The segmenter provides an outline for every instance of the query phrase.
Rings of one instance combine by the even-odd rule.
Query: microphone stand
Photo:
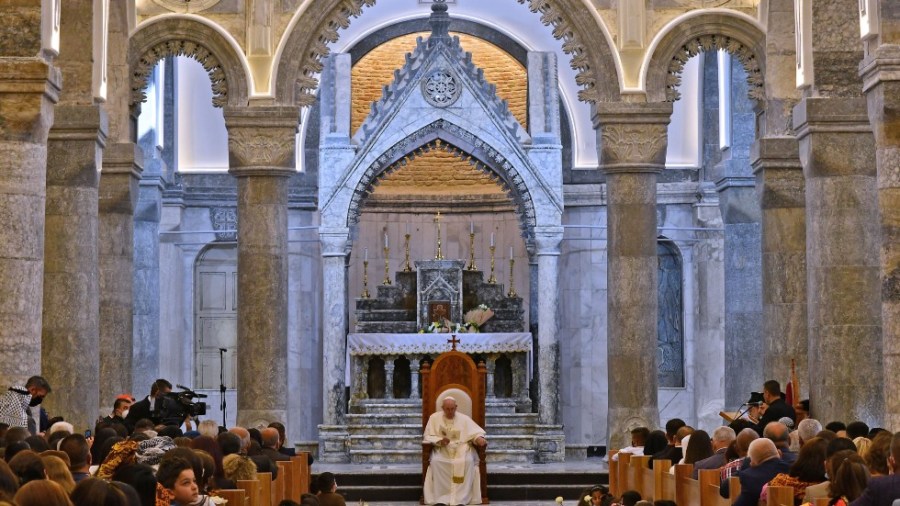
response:
[[[227,428],[226,401],[226,386],[224,380],[224,353],[228,350],[225,348],[219,348],[220,358],[220,408],[222,412],[222,426]]]

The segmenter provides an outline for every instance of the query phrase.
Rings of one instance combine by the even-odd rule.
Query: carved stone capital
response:
[[[859,72],[863,80],[863,89],[866,93],[873,87],[881,83],[891,81],[900,81],[900,45],[881,45],[870,55],[860,63],[860,68]]]
[[[349,228],[328,228],[322,227],[319,231],[321,246],[321,253],[323,257],[345,257],[347,253],[346,249],[349,237]]]
[[[756,179],[761,209],[790,208],[800,208],[805,207],[805,188],[802,164],[800,160],[799,141],[791,135],[782,137],[769,137],[758,139],[751,147],[751,162]]]
[[[646,103],[638,104],[616,103],[604,103],[596,106],[593,119],[595,128],[599,129],[601,137],[600,168],[608,173],[621,172],[660,172],[665,166],[665,157],[667,145],[667,129],[673,106],[669,103]]]
[[[237,177],[259,175],[290,176],[294,171],[295,138],[298,122],[298,109],[291,107],[258,107],[236,108],[227,107],[224,112],[228,136],[230,172]]]
[[[32,142],[44,142],[53,121],[53,105],[58,102],[61,84],[60,71],[39,58],[4,59],[0,63],[0,109],[3,121],[0,125],[0,140],[8,140]]]
[[[560,245],[563,237],[564,227],[539,227],[535,229],[535,235],[536,255],[560,255]]]

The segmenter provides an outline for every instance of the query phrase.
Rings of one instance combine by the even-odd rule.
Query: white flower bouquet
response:
[[[481,326],[491,318],[494,316],[494,311],[484,304],[481,304],[475,308],[468,311],[464,316],[465,325],[464,325],[468,332],[479,332]]]

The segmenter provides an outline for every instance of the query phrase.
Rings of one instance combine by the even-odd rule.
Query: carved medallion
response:
[[[219,3],[222,0],[191,0],[187,1],[183,0],[153,0],[154,3],[171,11],[183,13],[192,13],[202,11],[211,7]]]
[[[426,79],[422,82],[422,92],[427,102],[433,106],[441,108],[448,107],[457,101],[461,93],[461,85],[456,77],[450,70],[444,69],[439,69],[430,73]]]

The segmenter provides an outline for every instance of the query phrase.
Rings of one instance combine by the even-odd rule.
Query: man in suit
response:
[[[728,447],[736,438],[734,430],[726,426],[720,426],[713,432],[712,443],[714,454],[707,458],[694,463],[693,478],[698,479],[700,469],[718,469],[726,464],[725,454]]]
[[[783,399],[780,389],[780,384],[774,380],[769,380],[764,383],[763,392],[763,397],[767,405],[765,412],[759,420],[756,427],[757,432],[762,435],[765,428],[770,422],[778,422],[781,418],[786,417],[790,419],[793,424],[796,420],[796,415],[793,407],[789,406]]]
[[[781,455],[781,459],[789,465],[793,464],[797,459],[797,454],[790,451],[789,447],[790,443],[789,428],[784,424],[776,421],[770,423],[764,428],[763,437],[772,440]]]
[[[125,419],[129,432],[133,431],[136,423],[142,419],[150,419],[157,425],[164,419],[167,412],[174,401],[166,396],[172,389],[172,384],[168,381],[164,379],[157,379],[151,387],[150,395],[146,398],[132,404]]]
[[[894,434],[891,444],[891,451],[888,460],[888,464],[890,472],[889,476],[876,477],[872,478],[861,496],[851,503],[851,506],[892,506],[896,500],[900,500],[900,432]]]
[[[760,438],[753,441],[750,445],[748,453],[750,460],[750,467],[743,469],[739,474],[741,492],[733,506],[758,506],[762,487],[779,473],[788,473],[789,465],[781,459],[775,444],[768,438]]]
[[[669,460],[674,466],[682,457],[681,447],[676,445],[676,437],[678,430],[687,425],[682,419],[677,418],[668,420],[665,426],[668,445],[665,449],[651,456],[649,464],[650,468],[653,468],[654,461],[659,460]]]

